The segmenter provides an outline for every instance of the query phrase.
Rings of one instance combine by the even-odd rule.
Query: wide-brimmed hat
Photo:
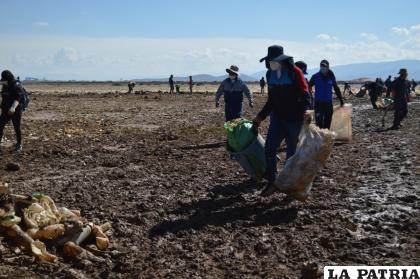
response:
[[[235,74],[239,76],[239,67],[235,65],[231,65],[230,68],[227,68],[226,71],[228,74]]]
[[[406,68],[401,68],[398,73],[399,74],[407,74],[408,72]]]
[[[260,62],[267,61],[265,62],[274,61],[280,62],[293,57],[291,56],[286,55],[285,56],[284,51],[282,46],[274,45],[269,47],[268,48],[267,56],[264,57],[260,59]]]
[[[297,61],[296,63],[295,61],[295,66],[296,66],[300,69],[302,70],[303,74],[306,74],[304,75],[308,74],[307,71],[307,64],[305,62],[301,61]]]

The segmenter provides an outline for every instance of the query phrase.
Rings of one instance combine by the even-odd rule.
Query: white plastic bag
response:
[[[313,181],[320,169],[324,166],[332,151],[334,140],[333,133],[326,129],[321,129],[313,124],[310,124],[311,118],[308,114],[305,118],[304,123],[300,132],[298,145],[295,154],[287,160],[283,169],[276,178],[274,185],[279,191],[287,194],[301,201],[305,201],[309,196]]]
[[[352,123],[351,119],[352,111],[352,105],[350,104],[346,104],[342,107],[338,106],[334,106],[334,110],[332,118],[331,129],[329,129],[335,133],[335,140],[349,142],[352,140]]]

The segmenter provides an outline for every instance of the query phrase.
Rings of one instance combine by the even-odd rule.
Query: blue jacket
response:
[[[330,70],[326,76],[325,76],[319,72],[312,76],[309,82],[309,87],[311,88],[315,85],[315,94],[314,98],[315,102],[332,102],[333,96],[332,97],[333,91],[333,87],[335,92],[335,93],[340,100],[342,100],[341,96],[341,92],[337,84],[336,79],[334,73]]]

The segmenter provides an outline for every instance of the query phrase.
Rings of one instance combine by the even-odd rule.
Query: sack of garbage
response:
[[[335,134],[335,140],[349,142],[352,140],[352,123],[351,119],[352,111],[352,105],[350,104],[346,104],[342,107],[338,106],[334,106],[334,111],[333,113],[331,126],[330,130],[334,132]]]
[[[228,144],[232,151],[239,152],[243,150],[247,147],[253,142],[257,135],[255,133],[252,129],[253,125],[251,121],[244,119],[239,118],[227,122],[223,125],[227,133]]]
[[[305,201],[309,196],[313,180],[323,166],[324,166],[332,151],[334,140],[334,134],[330,131],[326,129],[321,129],[311,123],[311,117],[306,114],[305,120],[300,132],[298,145],[295,154],[287,160],[284,167],[277,177],[274,184],[279,191],[287,194],[300,201]]]
[[[252,127],[252,122],[244,119],[234,119],[236,120],[229,121],[224,124],[228,137],[228,151],[232,156],[243,168],[251,177],[258,181],[264,177],[266,170],[265,152],[264,149],[265,141],[261,136],[256,134]]]

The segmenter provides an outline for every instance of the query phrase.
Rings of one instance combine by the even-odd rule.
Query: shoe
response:
[[[18,153],[20,153],[22,150],[22,145],[20,144],[16,144],[15,148],[15,152]]]
[[[277,189],[274,185],[273,183],[268,183],[264,189],[262,191],[260,195],[263,197],[267,197],[271,195],[277,191]]]

